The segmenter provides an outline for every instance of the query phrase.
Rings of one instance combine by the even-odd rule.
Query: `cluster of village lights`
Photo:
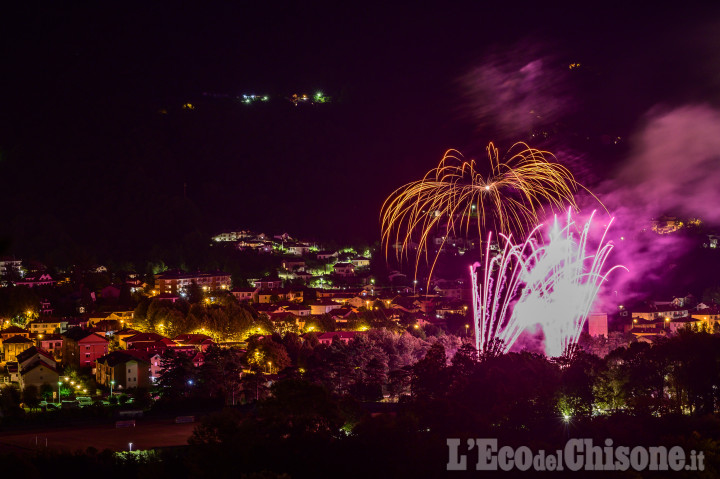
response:
[[[64,383],[69,383],[70,386],[75,389],[76,393],[82,391],[85,395],[87,392],[87,388],[84,388],[82,384],[79,381],[71,380],[68,376],[64,376],[61,381],[58,381],[58,404],[62,403],[61,402],[61,388]]]

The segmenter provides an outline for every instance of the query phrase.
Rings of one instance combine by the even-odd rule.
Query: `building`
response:
[[[40,305],[41,309],[40,314],[48,316],[52,315],[53,311],[53,309],[49,300],[45,299],[41,299],[40,301]]]
[[[161,356],[158,352],[154,352],[150,351],[145,353],[150,361],[150,367],[149,369],[151,382],[156,382],[159,378],[163,369]]]
[[[260,287],[254,287],[250,288],[234,288],[231,292],[236,299],[241,302],[245,301],[250,302],[257,302],[258,297],[257,296],[260,290]]]
[[[277,277],[269,277],[265,278],[259,279],[253,282],[253,286],[261,290],[274,289],[278,289],[282,287],[282,280]]]
[[[36,320],[33,321],[28,324],[30,332],[36,334],[41,334],[45,335],[50,334],[62,334],[66,332],[68,328],[68,320],[49,317]]]
[[[311,312],[311,308],[307,306],[304,306],[300,304],[295,304],[285,308],[286,311],[296,316],[301,317],[310,316]]]
[[[714,330],[714,328],[717,323],[720,322],[720,310],[717,306],[709,307],[701,303],[691,314],[691,318],[701,320],[708,328],[712,333]]]
[[[62,350],[63,336],[59,334],[39,334],[36,342],[40,349],[42,349],[52,354],[55,360],[58,361],[62,360]]]
[[[17,355],[35,346],[34,345],[33,341],[23,336],[17,335],[3,341],[2,345],[3,349],[3,358],[5,362],[12,362],[16,361]]]
[[[213,339],[209,336],[202,334],[185,334],[174,337],[172,341],[181,346],[191,346],[201,352],[205,352],[208,348],[214,344]]]
[[[317,335],[319,341],[321,344],[330,345],[335,338],[347,344],[359,334],[363,334],[361,332],[353,331],[340,331],[336,332],[328,332]]]
[[[131,327],[133,322],[134,314],[134,310],[124,310],[120,311],[116,311],[101,313],[94,313],[89,315],[88,322],[88,326],[93,327],[98,321],[115,320],[122,324],[125,327]]]
[[[351,263],[357,268],[368,268],[370,265],[370,260],[369,258],[361,257],[357,257],[352,259],[351,258]]]
[[[303,256],[309,253],[311,248],[309,245],[302,243],[296,243],[293,242],[289,243],[285,243],[284,247],[287,252],[292,255],[299,256]]]
[[[140,333],[140,331],[134,329],[128,328],[127,328],[117,331],[113,334],[114,338],[116,338],[121,346],[122,348],[122,340]]]
[[[91,331],[80,328],[72,328],[63,335],[63,354],[62,352],[63,363],[67,366],[73,366],[77,368],[84,368],[88,367],[93,368],[97,359],[108,353],[108,340],[104,337]]]
[[[354,272],[355,267],[352,263],[348,262],[341,262],[334,264],[333,269],[335,274],[341,276],[352,276],[356,273]]]
[[[602,336],[608,338],[608,321],[606,313],[591,313],[588,317],[588,332],[590,336],[594,337],[598,337]]]
[[[151,366],[150,355],[141,353],[136,351],[115,351],[106,355],[96,359],[95,366],[95,375],[97,383],[107,387],[122,389],[149,388],[151,384]]]
[[[227,232],[221,233],[213,237],[212,239],[217,242],[233,242],[252,237],[252,233],[249,231],[236,231],[232,232]]]
[[[17,286],[35,287],[44,286],[53,286],[56,282],[49,274],[45,273],[40,274],[26,277],[21,280],[13,282]]]
[[[310,304],[311,314],[316,315],[326,314],[335,309],[338,309],[342,307],[341,305],[331,300],[327,299],[323,299],[323,300]]]
[[[44,384],[54,386],[58,380],[57,364],[50,352],[34,347],[32,347],[17,355],[19,374],[18,380],[21,391],[25,386],[33,385],[39,388]]]
[[[186,292],[193,282],[197,284],[202,289],[206,291],[219,290],[224,289],[229,290],[231,286],[231,278],[230,274],[219,272],[210,272],[204,273],[200,272],[192,273],[186,273],[179,271],[169,271],[161,274],[155,275],[155,283],[154,288],[158,294],[177,294]]]
[[[26,338],[30,338],[30,332],[22,328],[12,325],[0,330],[0,343],[15,336],[21,336]]]
[[[167,302],[174,303],[180,300],[180,296],[175,294],[167,293],[162,293],[153,297],[154,300],[163,301]]]
[[[464,288],[463,285],[456,281],[438,280],[432,289],[437,294],[447,299],[451,299],[462,300],[472,296],[468,295],[469,291]]]
[[[162,342],[165,346],[160,349],[164,349],[167,347],[175,345],[173,341],[159,334],[151,332],[149,333],[140,333],[127,337],[123,337],[119,339],[119,344],[122,349],[145,349],[149,346],[154,346]]]
[[[262,304],[267,303],[272,303],[274,298],[277,301],[303,302],[303,292],[300,290],[295,290],[279,288],[277,289],[263,290],[258,293],[257,302]]]
[[[305,261],[301,259],[283,259],[282,264],[282,268],[288,271],[302,271],[305,267]]]
[[[668,328],[671,333],[676,333],[681,330],[688,328],[696,331],[703,327],[703,320],[690,317],[679,318],[672,319],[667,323]]]
[[[333,258],[337,258],[338,254],[337,252],[336,252],[324,250],[322,251],[318,251],[317,254],[317,259],[320,260],[324,260]]]
[[[647,308],[633,309],[631,313],[631,317],[641,319],[648,321],[653,321],[659,319],[665,320],[667,318],[674,319],[688,316],[689,311],[687,307],[680,307],[669,304]]]
[[[14,258],[8,257],[0,258],[0,277],[11,276],[14,274],[18,276],[21,276],[22,261]]]

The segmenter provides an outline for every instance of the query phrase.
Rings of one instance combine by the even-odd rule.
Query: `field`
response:
[[[131,442],[133,450],[139,450],[175,446],[187,445],[187,441],[196,425],[195,423],[175,424],[172,419],[156,420],[149,420],[137,419],[135,427],[116,428],[114,423],[74,428],[64,428],[4,433],[0,433],[0,452],[49,448],[47,449],[73,452],[78,450],[85,451],[89,446],[101,451],[107,449],[115,451],[128,450]]]

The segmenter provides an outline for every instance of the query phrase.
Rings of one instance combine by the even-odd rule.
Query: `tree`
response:
[[[581,416],[590,417],[593,411],[593,404],[595,404],[594,384],[601,366],[601,360],[595,356],[582,352],[578,352],[572,356],[569,364],[561,370],[560,404],[559,409],[562,414],[574,417]]]
[[[163,352],[161,359],[161,370],[158,385],[162,390],[164,398],[173,399],[188,395],[190,388],[194,381],[195,372],[192,363],[188,354],[179,353],[170,347]]]
[[[412,386],[412,396],[430,399],[439,397],[445,389],[444,385],[446,377],[445,373],[446,367],[446,360],[445,349],[439,342],[431,346],[424,358],[415,365],[413,369]]]
[[[456,391],[460,391],[464,389],[469,381],[472,374],[473,374],[478,363],[478,354],[473,344],[466,343],[457,351],[453,357],[449,373],[450,390]]]
[[[225,404],[235,404],[240,392],[242,368],[240,352],[235,349],[223,349],[213,346],[206,351],[204,364],[200,367],[199,379],[203,392],[210,397],[215,397],[222,398]]]
[[[52,399],[54,391],[55,391],[51,385],[47,383],[43,383],[40,388],[40,391],[39,389],[41,399],[44,400],[48,401],[48,400]]]
[[[0,388],[0,412],[5,416],[17,416],[23,414],[24,411],[20,408],[21,397],[20,392],[16,387],[7,385]]]
[[[260,403],[258,410],[258,418],[263,425],[264,432],[272,437],[281,437],[290,440],[300,440],[311,437],[315,439],[335,437],[344,421],[337,403],[332,398],[328,391],[322,387],[305,381],[293,380],[286,380],[275,383],[272,387],[272,396]]]
[[[241,378],[241,393],[244,402],[253,402],[265,398],[269,393],[264,376],[262,374],[255,372],[243,374]]]
[[[23,388],[22,395],[22,401],[26,406],[32,410],[38,408],[40,401],[40,397],[38,388],[34,385],[28,385]]]
[[[187,290],[188,300],[189,303],[194,304],[199,303],[203,301],[203,292],[202,290],[195,280],[192,280]]]
[[[118,304],[123,306],[128,307],[132,304],[132,297],[130,287],[130,285],[126,283],[123,283],[120,289],[118,300]]]
[[[290,365],[291,361],[283,344],[272,340],[272,338],[265,337],[260,340],[254,339],[249,342],[246,357],[247,363],[257,370],[270,372],[277,371],[281,371]]]

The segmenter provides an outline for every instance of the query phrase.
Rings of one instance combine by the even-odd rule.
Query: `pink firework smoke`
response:
[[[580,229],[568,212],[565,226],[561,228],[556,217],[544,240],[540,234],[544,226],[539,225],[524,243],[514,244],[511,237],[502,236],[504,245],[497,255],[490,254],[491,238],[488,238],[482,277],[482,281],[478,281],[477,271],[481,266],[479,262],[470,267],[473,289],[476,348],[483,353],[506,353],[513,347],[523,331],[541,327],[545,336],[545,351],[548,356],[560,356],[570,351],[576,345],[586,319],[602,285],[610,273],[621,266],[616,266],[604,271],[606,261],[614,245],[605,239],[610,222],[596,245],[590,244],[589,238],[593,215]]]

